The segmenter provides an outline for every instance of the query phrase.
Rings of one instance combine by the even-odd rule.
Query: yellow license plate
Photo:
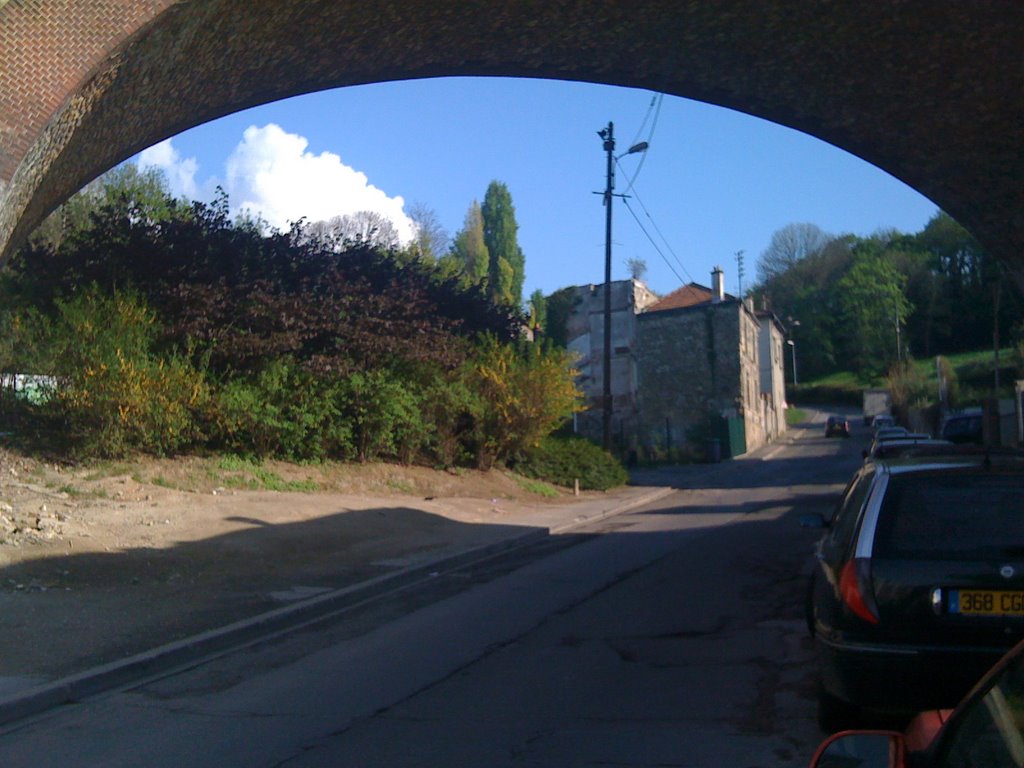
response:
[[[949,612],[955,614],[981,616],[1024,616],[1024,591],[968,590],[950,590]]]

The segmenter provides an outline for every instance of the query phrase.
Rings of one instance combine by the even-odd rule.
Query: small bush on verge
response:
[[[609,453],[586,439],[577,437],[546,437],[535,447],[526,451],[515,465],[516,471],[526,476],[542,480],[565,487],[572,487],[575,479],[579,479],[581,488],[588,490],[604,490],[625,484],[628,480],[628,473],[619,461]]]

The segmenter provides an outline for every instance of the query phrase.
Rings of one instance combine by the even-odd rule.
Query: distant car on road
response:
[[[935,454],[867,460],[851,481],[830,521],[819,515],[806,516],[801,522],[828,528],[816,547],[816,563],[807,598],[808,625],[815,642],[820,671],[819,720],[827,729],[854,716],[861,709],[902,712],[952,706],[1005,650],[1024,636],[1024,452],[1007,449],[987,451],[974,446],[949,446]]]
[[[865,425],[870,425],[873,419],[881,415],[887,415],[891,414],[892,400],[891,394],[888,389],[865,389],[863,392],[863,419]]]
[[[827,420],[825,430],[825,436],[830,437],[835,436],[850,437],[850,426],[847,418],[839,415],[830,415]]]

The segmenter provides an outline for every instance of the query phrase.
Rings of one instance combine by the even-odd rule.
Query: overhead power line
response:
[[[683,263],[674,250],[645,205],[635,188],[632,195],[640,206],[653,228],[657,233],[665,247],[671,254],[676,263],[683,272],[688,277],[690,282],[695,282]],[[634,217],[644,233],[662,258],[677,277],[679,274],[646,229],[634,211],[628,205],[628,200],[624,198],[627,203],[627,208]],[[678,279],[683,282],[682,278]]]
[[[653,247],[658,254],[677,278],[683,285],[685,281],[680,275],[675,268],[662,251],[658,244],[654,240],[644,226],[642,222],[630,205],[627,198],[623,198],[623,203]]]
[[[653,138],[660,113],[663,95],[659,93],[653,97],[647,113],[634,141],[634,145],[638,143],[643,129],[653,112],[653,118],[646,142],[649,146]],[[645,150],[628,184],[624,194],[628,194],[633,187],[638,176],[645,162],[647,155]]]

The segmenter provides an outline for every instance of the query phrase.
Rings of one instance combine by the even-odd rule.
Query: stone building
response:
[[[759,338],[760,377],[762,403],[767,442],[771,442],[782,436],[786,430],[785,410],[787,406],[784,375],[785,337],[786,330],[777,317],[765,308],[755,312],[760,325]]]
[[[611,394],[613,405],[612,435],[617,444],[624,445],[627,435],[635,432],[637,417],[636,401],[638,388],[635,349],[637,341],[637,316],[648,306],[659,299],[642,281],[631,279],[611,282],[612,336],[611,365]],[[602,440],[603,422],[604,321],[604,285],[574,286],[574,308],[568,319],[566,330],[569,350],[576,354],[580,375],[576,383],[584,393],[589,409],[576,415],[576,431],[598,442]]]
[[[615,447],[621,451],[659,455],[682,449],[699,454],[711,451],[728,458],[776,439],[784,432],[783,327],[770,312],[755,313],[752,304],[725,293],[723,272],[717,268],[712,274],[712,288],[692,283],[660,299],[638,280],[612,282],[612,434]],[[576,431],[598,441],[602,435],[603,349],[604,296],[602,286],[575,287],[577,302],[566,326],[570,349],[578,354],[581,376],[578,382],[591,408],[577,416]]]

